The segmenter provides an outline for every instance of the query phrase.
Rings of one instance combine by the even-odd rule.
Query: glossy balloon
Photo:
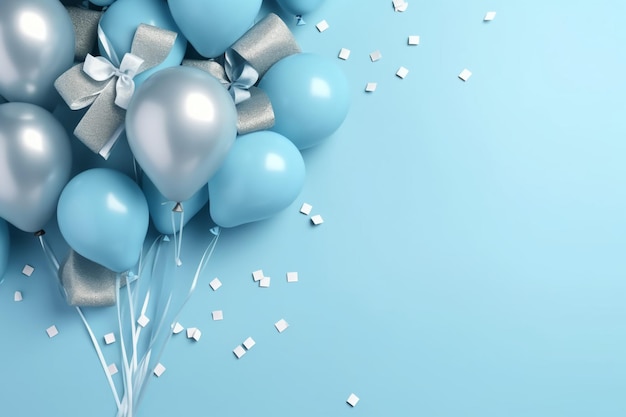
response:
[[[236,137],[237,114],[233,100],[217,79],[199,69],[181,66],[160,71],[148,79],[135,93],[126,113],[126,131],[129,145],[138,163],[157,188],[169,201],[181,202],[189,199],[205,184],[220,166]]]
[[[324,0],[277,0],[278,4],[285,10],[295,15],[304,15],[310,13],[314,11],[320,7]]]
[[[116,0],[104,13],[100,21],[100,25],[118,57],[121,61],[125,53],[129,53],[137,27],[143,23],[179,33],[169,56],[159,65],[138,75],[134,79],[136,86],[140,85],[152,74],[165,68],[181,65],[187,46],[187,41],[170,15],[166,2],[162,0]],[[99,42],[100,54],[106,56],[103,46]]]
[[[269,96],[275,113],[275,125],[271,130],[280,133],[288,138],[300,149],[312,147],[331,134],[342,124],[348,112],[350,101],[350,93],[347,80],[341,69],[330,59],[315,54],[303,53],[289,56],[281,60],[269,69],[262,79],[259,85]]]
[[[0,219],[0,283],[7,266],[9,255],[9,250],[10,246],[9,241],[9,232],[7,223],[4,220]]]
[[[51,110],[57,102],[58,96],[53,86],[54,80],[73,64],[75,38],[73,25],[68,13],[59,1],[43,0],[25,0],[13,1],[1,0],[0,5],[0,94],[11,102],[26,102],[42,106]]]
[[[142,188],[147,201],[152,222],[157,230],[162,234],[168,235],[179,231],[180,227],[179,215],[175,215],[175,219],[174,228],[172,225],[171,216],[175,203],[166,199],[158,190],[154,184],[145,176],[142,182]],[[208,192],[207,187],[201,187],[191,198],[182,202],[184,211],[183,226],[187,224],[200,210],[208,201]]]
[[[21,230],[28,232],[35,232],[41,230],[54,213],[60,193],[69,179],[72,163],[71,148],[68,136],[62,125],[48,112],[42,108],[32,104],[22,103],[5,103],[0,106],[0,216]]]
[[[61,194],[58,205],[57,218],[61,233],[69,245],[80,255],[113,271],[120,272],[128,270],[138,262],[149,223],[148,205],[140,187],[126,175],[114,170],[103,168],[98,168],[81,172],[69,182]]]
[[[238,137],[223,165],[209,183],[210,213],[214,222],[223,227],[231,227],[271,217],[290,205],[298,196],[304,183],[305,175],[305,166],[302,156],[293,143],[278,133],[267,131],[261,131]]]
[[[112,4],[115,0],[89,0],[89,2],[95,5],[100,6],[108,6]]]
[[[199,0],[169,0],[168,4],[174,19],[189,41],[201,55],[211,58],[221,55],[252,26],[261,6],[262,0],[215,1]]]

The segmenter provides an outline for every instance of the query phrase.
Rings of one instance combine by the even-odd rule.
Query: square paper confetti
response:
[[[252,273],[253,279],[256,282],[260,281],[263,277],[264,279],[264,275],[262,270],[257,270]]]
[[[378,50],[376,50],[369,55],[372,62],[375,62],[381,59],[382,57],[382,55],[380,51]]]
[[[30,277],[33,273],[35,269],[30,265],[26,264],[23,268],[22,270],[22,274],[28,277]]]
[[[346,401],[350,406],[355,407],[359,400],[359,397],[357,396],[353,393],[352,392]]]
[[[466,81],[472,76],[472,72],[467,69],[464,69],[458,76],[461,80]]]
[[[143,314],[142,314],[137,321],[137,324],[142,327],[146,327],[150,320],[148,317]]]
[[[311,217],[311,220],[314,225],[319,225],[323,223],[324,221],[321,215],[315,215]]]
[[[365,88],[366,93],[367,92],[373,92],[375,91],[377,87],[377,83],[373,82],[368,82]]]
[[[214,321],[223,320],[223,311],[221,310],[217,310],[212,312],[212,318]]]
[[[116,340],[115,334],[113,333],[109,333],[105,335],[104,336],[104,340],[106,345],[109,345],[115,342]]]
[[[259,285],[260,287],[265,288],[269,288],[270,286],[270,282],[271,278],[269,277],[264,277],[260,280]]]
[[[210,287],[215,291],[221,287],[222,285],[221,281],[216,277],[209,283]]]
[[[55,325],[53,325],[46,329],[46,333],[48,334],[49,338],[52,338],[59,334],[58,330]]]
[[[289,327],[289,324],[283,319],[280,320],[274,324],[279,333],[281,333]]]
[[[303,203],[303,204],[300,209],[300,213],[304,214],[305,215],[309,215],[312,209],[312,207],[311,205],[307,203]]]
[[[408,45],[416,46],[419,45],[420,41],[420,36],[416,35],[412,35],[408,37]]]
[[[192,338],[194,334],[197,329],[198,328],[193,327],[187,328],[186,334],[187,332],[187,338],[191,339]]]
[[[402,79],[404,79],[408,74],[409,70],[406,68],[402,66],[397,70],[396,75],[396,76]]]
[[[326,20],[323,20],[316,24],[317,31],[318,30],[320,33],[323,32],[329,28],[329,25]]]
[[[287,272],[287,282],[291,283],[296,282],[298,282],[298,272]]]
[[[23,300],[23,297],[21,291],[15,291],[14,296],[14,300],[15,302],[19,302]]]
[[[393,2],[394,11],[399,12],[403,12],[407,10],[408,6],[408,2],[407,2],[404,0],[393,0],[392,4]]]
[[[233,352],[238,359],[242,357],[246,352],[244,348],[240,345],[238,345],[233,351]]]
[[[176,322],[173,328],[173,334],[177,334],[181,333],[184,329],[184,328],[180,323]]]
[[[159,377],[165,372],[166,368],[160,363],[158,363],[155,367],[153,371],[154,375],[158,377]]]
[[[350,50],[345,48],[341,48],[340,53],[339,51],[338,57],[343,60],[347,60],[349,57],[351,52]]]
[[[243,346],[248,350],[249,350],[257,343],[250,337],[249,337],[243,342]]]
[[[109,365],[108,368],[109,375],[113,376],[114,375],[118,373],[118,369],[114,363],[113,363]]]
[[[196,328],[191,338],[194,339],[197,343],[200,339],[202,334],[200,330]]]
[[[487,12],[484,18],[484,21],[493,21],[496,16],[496,12],[494,11],[491,11]]]

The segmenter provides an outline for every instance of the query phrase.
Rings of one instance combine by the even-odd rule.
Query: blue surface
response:
[[[308,172],[302,195],[292,206],[273,219],[225,231],[199,286],[180,318],[182,325],[200,327],[204,334],[198,343],[174,336],[161,360],[168,369],[161,378],[152,378],[138,416],[243,416],[247,415],[298,416],[577,417],[626,415],[626,288],[624,254],[626,247],[626,126],[624,111],[626,31],[623,24],[626,4],[620,0],[593,2],[411,1],[406,13],[394,13],[390,1],[327,1],[299,27],[289,20],[303,50],[334,58],[342,47],[352,49],[349,61],[338,61],[350,79],[352,106],[345,124],[324,144],[303,152]],[[62,304],[34,239],[13,229],[11,258],[5,282],[0,286],[0,370],[2,415],[114,416],[115,405],[90,343],[75,312]],[[209,218],[205,210],[185,228],[183,271],[190,274],[208,240]],[[114,309],[87,311],[99,335],[115,329]],[[240,361],[233,356],[232,349],[250,335],[258,342]],[[270,289],[258,289],[249,273],[260,268],[273,279]],[[316,228],[298,210],[305,201],[326,221]],[[66,248],[50,224],[51,245],[61,254]],[[279,335],[272,324],[283,317],[291,326]],[[352,391],[362,399],[353,410],[344,402]],[[19,274],[25,262],[37,267],[30,279]],[[287,285],[285,272],[299,271],[300,282]],[[49,340],[44,330],[54,323],[60,330],[58,337]],[[207,285],[215,275],[225,284],[215,293]],[[393,75],[401,64],[411,70],[404,81]],[[331,28],[319,34],[313,24],[326,18]],[[421,35],[419,47],[406,46],[407,35]],[[466,84],[456,77],[465,67],[474,73]],[[379,48],[384,57],[372,64],[367,54]],[[211,310],[224,310],[224,321],[211,321]],[[377,92],[363,93],[366,82],[378,82]],[[488,10],[498,11],[494,22],[481,22]],[[13,291],[23,290],[24,302],[13,303]],[[104,348],[109,356],[120,346]]]

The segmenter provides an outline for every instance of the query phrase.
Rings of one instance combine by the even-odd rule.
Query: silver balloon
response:
[[[6,103],[0,105],[0,216],[21,230],[28,232],[38,232],[54,214],[60,193],[69,179],[72,161],[70,143],[66,132],[61,124],[48,112],[42,108],[32,104],[22,103]]]
[[[75,39],[73,24],[67,11],[58,0],[0,0],[0,95],[10,102],[26,102],[39,105],[51,109],[59,97],[53,86],[54,80],[73,64]]]
[[[217,79],[202,70],[190,67],[175,67],[162,70],[149,77],[137,90],[127,110],[126,119],[126,130],[129,145],[137,161],[160,192],[169,200],[179,202],[186,200],[206,184],[222,163],[236,137],[237,114],[233,100]]]

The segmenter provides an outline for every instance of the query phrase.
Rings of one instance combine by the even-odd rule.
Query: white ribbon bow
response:
[[[224,68],[227,79],[223,83],[228,89],[235,103],[238,104],[250,98],[251,94],[249,90],[259,79],[259,75],[256,70],[234,51],[228,50],[225,55],[225,63]]]
[[[104,81],[114,77],[118,77],[116,84],[116,93],[115,104],[123,109],[127,108],[134,93],[135,87],[134,78],[144,61],[143,59],[130,53],[126,53],[121,62],[119,69],[103,56],[95,57],[90,54],[86,56],[83,67],[83,71],[93,79],[97,81]]]

